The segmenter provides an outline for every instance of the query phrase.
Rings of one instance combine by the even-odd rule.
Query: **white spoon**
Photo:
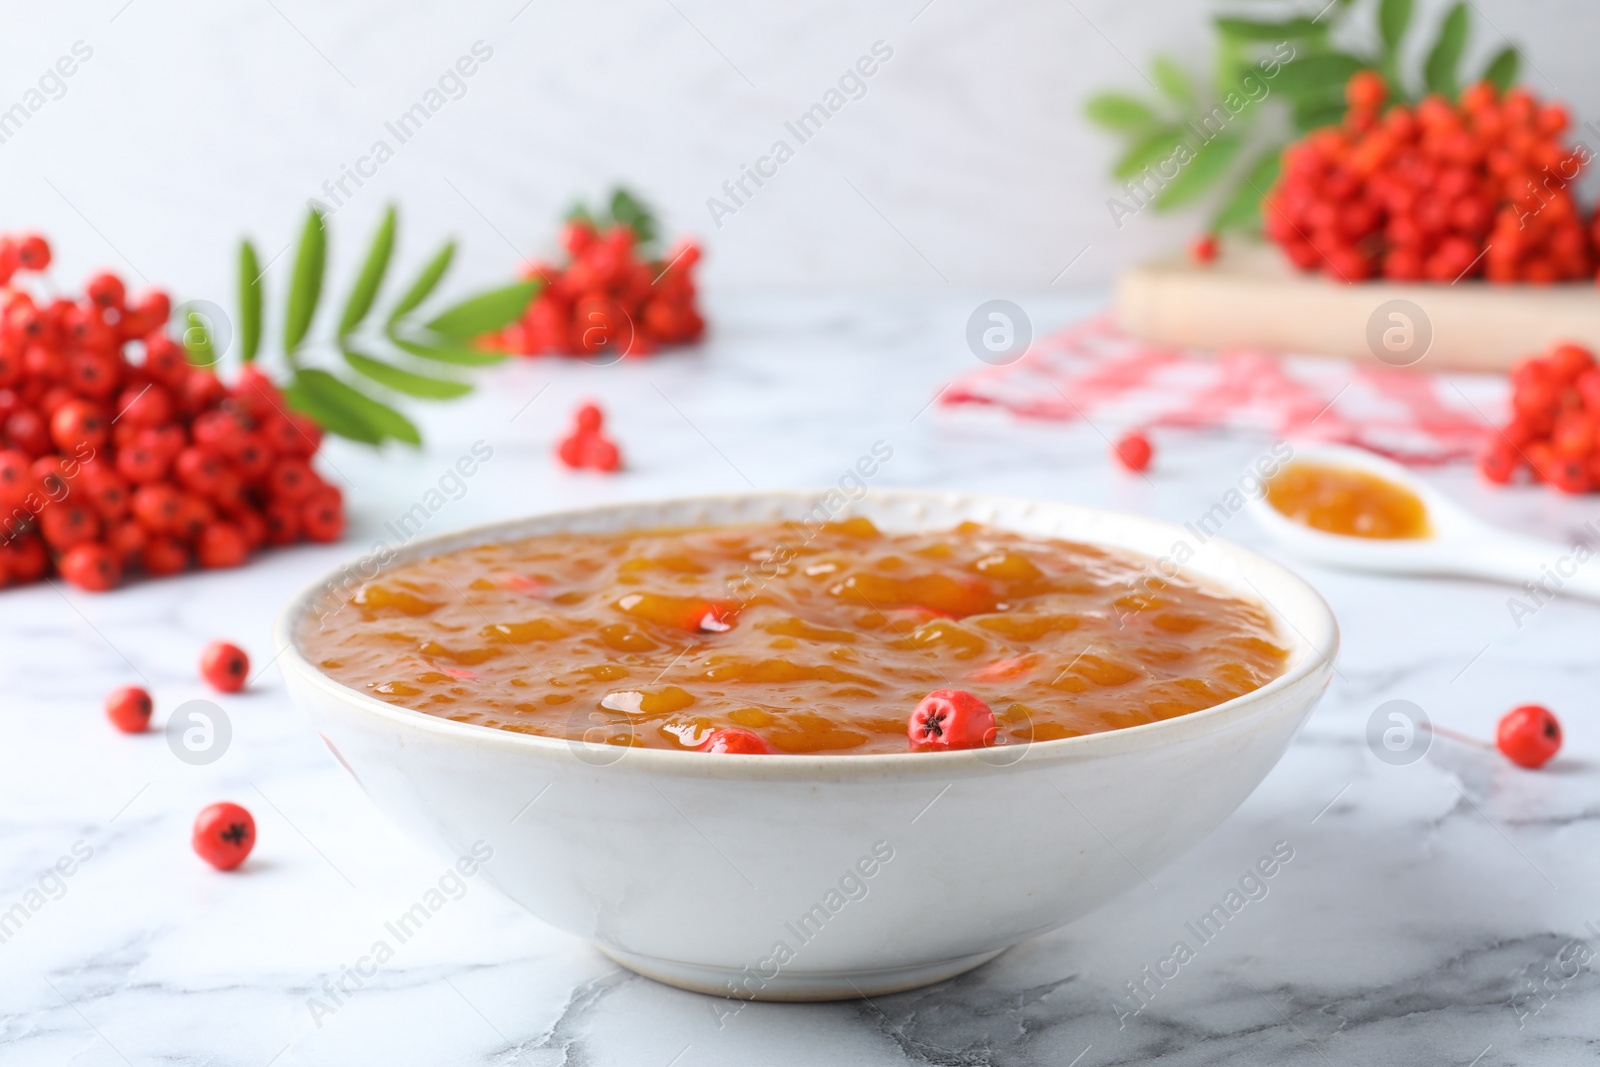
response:
[[[1399,465],[1365,450],[1340,446],[1298,447],[1291,462],[1364,471],[1400,486],[1421,498],[1426,509],[1430,532],[1418,538],[1379,539],[1330,533],[1298,523],[1276,510],[1263,495],[1250,499],[1250,511],[1259,525],[1286,548],[1308,561],[1344,569],[1395,574],[1463,576],[1505,582],[1527,589],[1525,583],[1540,583],[1546,596],[1554,592],[1600,599],[1600,573],[1583,565],[1594,553],[1593,549],[1562,545],[1504,531],[1480,521]]]

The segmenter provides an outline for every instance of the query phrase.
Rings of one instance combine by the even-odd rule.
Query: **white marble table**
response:
[[[146,678],[164,714],[203,691],[192,668],[202,642],[226,634],[266,661],[271,618],[289,591],[376,537],[478,439],[495,455],[429,522],[428,532],[544,508],[626,497],[831,483],[878,438],[894,447],[880,484],[990,490],[1090,502],[1185,522],[1205,512],[1264,443],[1234,438],[1167,438],[1148,482],[1113,471],[1096,431],[924,409],[938,382],[972,364],[961,334],[973,297],[746,300],[712,309],[718,335],[702,352],[607,369],[534,361],[507,369],[482,394],[429,418],[427,451],[377,459],[337,447],[327,457],[352,486],[353,529],[345,545],[276,552],[240,571],[147,583],[104,597],[40,588],[0,593],[0,914],[22,902],[27,917],[0,945],[0,1064],[393,1065],[1032,1064],[1580,1064],[1600,1048],[1600,725],[1595,714],[1600,610],[1557,601],[1515,626],[1504,588],[1465,582],[1384,580],[1303,569],[1337,610],[1346,642],[1337,679],[1297,743],[1244,807],[1179,863],[1098,912],[948,984],[866,1003],[748,1006],[720,1028],[710,1000],[636,977],[475,885],[318,1024],[308,1008],[445,869],[385,822],[290,706],[274,669],[224,704],[235,734],[225,757],[201,768],[176,760],[159,732],[131,739],[112,732],[98,706],[110,686]],[[1414,700],[1436,720],[1485,737],[1513,703],[1546,701],[1568,724],[1568,749],[1543,773],[1522,772],[1491,754],[1440,742],[1421,763],[1389,767],[1367,750],[1365,724],[1382,701]],[[615,480],[566,474],[547,459],[556,426],[584,394],[603,398],[633,469]],[[1490,493],[1456,470],[1438,479],[1469,506],[1513,526],[1569,542],[1600,505],[1532,491]],[[190,854],[187,837],[196,810],[226,797],[254,810],[261,840],[245,870],[220,876]],[[1226,895],[1249,865],[1283,841],[1294,859],[1206,945],[1185,927]],[[1093,303],[1054,297],[1026,302],[1041,329],[1064,323]],[[1144,977],[1182,939],[1196,955],[1161,985]],[[1240,515],[1224,534],[1260,546],[1261,535]],[[1135,1015],[1127,983],[1143,982],[1149,1004]]]

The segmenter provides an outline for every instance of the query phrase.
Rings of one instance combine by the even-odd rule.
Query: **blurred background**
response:
[[[10,225],[35,227],[55,237],[62,286],[103,265],[170,287],[177,298],[229,295],[235,239],[253,232],[268,257],[285,246],[313,196],[354,222],[335,225],[330,274],[341,278],[386,201],[404,206],[402,259],[413,260],[446,232],[464,240],[459,282],[502,279],[523,260],[554,252],[554,220],[568,203],[625,181],[659,207],[666,233],[697,233],[707,248],[702,284],[711,292],[875,287],[890,291],[978,288],[1025,291],[1105,284],[1123,267],[1178,246],[1201,222],[1146,212],[1116,227],[1106,208],[1115,143],[1083,119],[1083,100],[1102,88],[1150,92],[1143,79],[1155,52],[1169,53],[1199,76],[1212,65],[1209,19],[1221,10],[1267,18],[1281,5],[1174,0],[977,3],[967,0],[751,5],[718,0],[607,0],[579,5],[533,0],[440,4],[414,0],[247,0],[223,5],[189,0],[97,0],[70,4],[12,4],[0,51],[0,111],[23,102],[60,57],[91,50],[72,76],[48,84],[38,109],[0,122],[0,183]],[[1600,73],[1591,56],[1600,10],[1578,0],[1477,0],[1465,67],[1476,70],[1509,39],[1522,46],[1524,82],[1536,93],[1566,99],[1581,126],[1600,97]],[[817,102],[875,45],[892,54],[804,145],[784,128]],[[795,153],[739,206],[722,190],[783,138]],[[389,125],[429,100],[440,106],[397,136]],[[1443,3],[1418,2],[1418,23],[1434,25]],[[716,219],[707,202],[716,196],[737,209]],[[281,258],[268,277],[288,277]],[[377,141],[394,153],[377,163]],[[472,76],[453,73],[465,56]],[[1419,32],[1407,51],[1426,49]]]

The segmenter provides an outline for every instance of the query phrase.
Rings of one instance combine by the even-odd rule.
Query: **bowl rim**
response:
[[[1337,620],[1325,600],[1310,583],[1282,564],[1225,538],[1211,537],[1203,545],[1299,590],[1313,609],[1298,625],[1258,590],[1254,596],[1208,574],[1196,576],[1260,603],[1282,635],[1291,638],[1303,654],[1282,675],[1239,697],[1174,718],[1107,731],[1016,746],[1022,754],[1012,761],[995,762],[992,749],[913,753],[739,755],[628,746],[612,761],[588,764],[598,770],[631,770],[677,777],[806,780],[913,775],[943,777],[1105,757],[1236,728],[1276,702],[1272,698],[1296,688],[1314,687],[1318,695],[1332,674],[1340,642]],[[341,582],[353,560],[325,572],[290,596],[273,625],[275,657],[287,679],[290,673],[348,707],[399,727],[530,755],[576,760],[578,751],[600,752],[620,747],[528,734],[449,719],[386,702],[337,681],[304,658],[295,637],[301,619],[324,590]],[[815,503],[838,489],[764,490],[628,500],[541,512],[464,527],[404,542],[385,566],[466,547],[537,534],[517,532],[533,524],[569,523],[596,516],[670,507],[726,507],[740,502]],[[1181,538],[1189,531],[1175,524],[1131,513],[1068,502],[1006,495],[909,488],[870,489],[851,499],[833,518],[849,517],[863,502],[901,500],[957,507],[1041,507],[1119,523]],[[1148,559],[1148,553],[1113,541],[1092,542]]]

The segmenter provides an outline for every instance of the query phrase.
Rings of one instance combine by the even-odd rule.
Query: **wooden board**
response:
[[[1548,286],[1496,285],[1471,280],[1452,285],[1375,282],[1343,284],[1293,270],[1273,246],[1231,240],[1217,261],[1201,267],[1180,256],[1126,272],[1116,287],[1116,309],[1124,329],[1138,339],[1202,348],[1257,347],[1286,352],[1320,354],[1421,369],[1505,370],[1517,359],[1559,340],[1572,340],[1600,351],[1600,288],[1592,282]]]

